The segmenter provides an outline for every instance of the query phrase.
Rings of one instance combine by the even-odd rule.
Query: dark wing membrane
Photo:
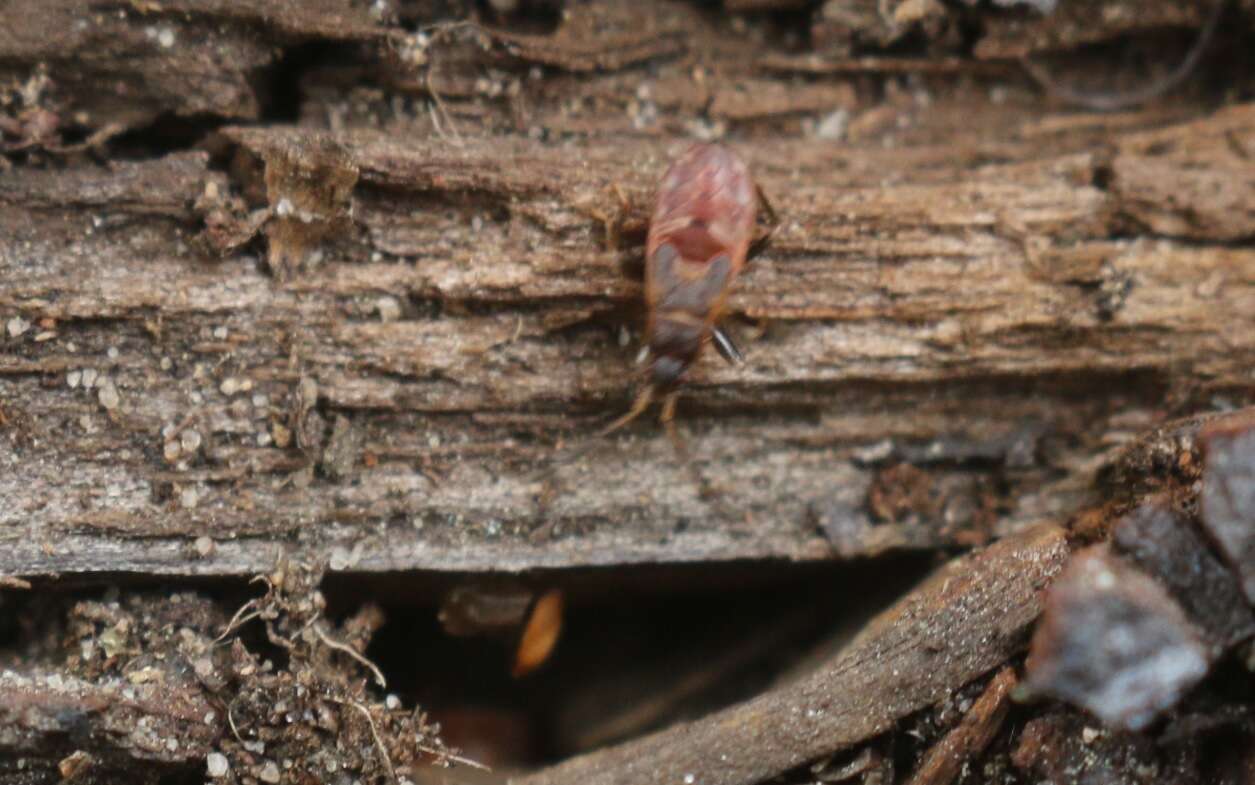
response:
[[[731,258],[725,253],[720,254],[708,263],[698,266],[681,260],[674,251],[669,244],[664,244],[655,255],[654,282],[658,296],[656,307],[659,311],[679,311],[702,317],[708,313],[729,283],[732,270]],[[680,270],[680,265],[688,265],[689,271],[696,269],[701,271],[696,275]]]

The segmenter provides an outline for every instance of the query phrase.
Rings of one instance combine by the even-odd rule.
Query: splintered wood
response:
[[[907,785],[947,785],[955,780],[965,763],[980,754],[998,733],[1009,709],[1011,692],[1018,682],[1014,669],[1008,667],[998,672],[955,728],[929,750],[910,779]]]

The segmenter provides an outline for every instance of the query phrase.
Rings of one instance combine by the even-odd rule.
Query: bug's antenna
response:
[[[675,421],[675,413],[679,393],[674,391],[667,394],[663,402],[660,419],[677,453],[685,464],[691,463],[686,446],[679,434]]]
[[[603,437],[620,429],[640,416],[648,407],[652,401],[655,393],[654,385],[650,384],[642,389],[629,411],[596,433],[598,437]]]
[[[596,438],[604,437],[616,431],[639,417],[648,407],[653,400],[655,392],[654,385],[651,384],[643,388],[638,395],[629,411],[595,433]],[[568,464],[581,458],[597,448],[597,444],[595,440],[574,451],[568,450],[566,455],[559,457],[554,464],[531,475],[533,478],[542,477],[552,474],[557,467]]]

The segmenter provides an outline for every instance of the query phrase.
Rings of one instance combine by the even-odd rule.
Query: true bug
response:
[[[663,397],[661,420],[674,437],[673,421],[679,389],[705,345],[711,341],[729,364],[742,363],[742,354],[717,323],[724,312],[730,289],[746,261],[764,247],[776,223],[774,210],[753,182],[746,164],[730,150],[717,144],[695,144],[671,164],[660,182],[646,242],[645,304],[648,312],[645,340],[646,381],[629,411],[601,431],[606,436],[640,416],[656,397]],[[755,241],[757,206],[761,202],[773,228]]]

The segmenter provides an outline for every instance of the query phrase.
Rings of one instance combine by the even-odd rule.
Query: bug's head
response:
[[[683,359],[670,355],[658,355],[653,357],[649,367],[649,375],[650,383],[660,390],[666,390],[676,387],[683,381],[688,365]]]
[[[660,392],[672,389],[684,382],[688,370],[702,347],[704,326],[700,321],[695,323],[686,318],[667,317],[656,320],[649,344],[648,376],[651,384]]]

